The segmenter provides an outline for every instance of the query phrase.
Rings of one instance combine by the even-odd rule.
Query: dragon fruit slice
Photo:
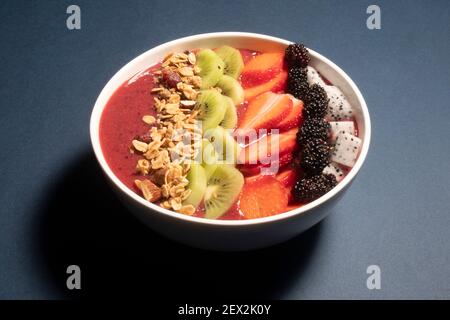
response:
[[[333,121],[340,121],[345,119],[349,119],[353,117],[353,112],[352,107],[342,92],[338,87],[332,86],[323,86],[328,96],[329,100],[329,104],[328,109],[327,118]]]
[[[340,132],[345,132],[353,135],[355,133],[355,129],[354,122],[352,121],[340,121],[336,122],[329,122],[329,123],[331,127],[331,140],[336,140],[337,134]]]
[[[334,149],[331,155],[331,160],[340,164],[344,165],[348,167],[353,167],[356,161],[362,143],[361,139],[351,134],[344,132],[338,132],[336,139]]]
[[[316,83],[323,87],[327,86],[318,73],[313,67],[309,66],[307,68],[307,78],[309,85],[312,85]]]
[[[344,178],[344,173],[337,163],[331,162],[329,165],[324,168],[323,173],[324,174],[331,174],[335,176],[338,183],[340,181]]]

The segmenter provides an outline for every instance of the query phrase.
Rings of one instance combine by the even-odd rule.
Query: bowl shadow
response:
[[[309,262],[320,239],[320,223],[306,232],[283,244],[260,250],[236,253],[218,252],[195,249],[169,240],[152,231],[134,218],[120,202],[107,183],[93,154],[87,151],[66,167],[59,179],[45,190],[44,205],[33,228],[33,240],[38,249],[36,253],[42,275],[47,277],[58,298],[82,298],[95,299],[108,297],[123,298],[169,298],[173,300],[234,298],[261,299],[276,299],[281,297],[302,274]],[[81,267],[81,290],[67,290],[66,285],[66,268],[73,263]]]

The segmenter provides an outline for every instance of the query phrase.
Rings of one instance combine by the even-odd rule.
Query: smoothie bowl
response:
[[[156,47],[135,58],[115,74],[99,95],[91,115],[90,132],[94,152],[110,183],[126,206],[142,221],[154,230],[182,243],[202,248],[221,250],[244,250],[260,248],[284,241],[311,227],[325,217],[351,183],[365,159],[370,141],[370,119],[364,99],[355,84],[340,68],[324,57],[300,44],[264,35],[234,32],[223,32],[198,35],[180,39]]]

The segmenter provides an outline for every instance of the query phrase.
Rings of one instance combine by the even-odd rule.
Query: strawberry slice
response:
[[[277,128],[282,132],[290,129],[299,127],[301,123],[303,120],[302,114],[303,108],[304,105],[302,101],[292,96],[291,98],[293,102],[293,107],[290,114],[289,114],[278,124]]]
[[[257,178],[246,179],[240,199],[240,210],[246,219],[250,219],[264,217],[274,215],[286,211],[288,203],[288,195],[284,186],[275,178],[271,176],[261,176]]]
[[[271,80],[256,86],[251,87],[244,90],[244,94],[245,100],[249,101],[253,98],[263,93],[268,91],[277,92],[284,91],[286,84],[288,73],[284,70],[283,70],[275,76]]]
[[[296,127],[294,128],[293,128],[283,133],[284,135],[289,136],[296,136],[299,130],[299,129],[300,128]]]
[[[246,63],[242,71],[242,74],[251,72],[269,70],[280,70],[283,68],[284,54],[284,50],[279,52],[269,52],[260,54],[255,56]]]
[[[245,65],[241,74],[241,82],[243,87],[246,88],[252,87],[269,81],[279,73],[283,69],[284,59],[284,52],[271,52],[269,53],[264,53],[256,56],[249,60]]]
[[[248,89],[265,83],[270,81],[280,73],[280,70],[267,70],[265,71],[256,71],[244,73],[241,76],[241,84],[244,89]]]
[[[252,176],[259,175],[263,173],[266,175],[275,175],[286,166],[292,163],[293,157],[292,153],[286,153],[273,163],[269,164],[245,165],[239,165],[238,167],[241,172],[247,177]]]
[[[250,102],[245,112],[242,116],[237,133],[245,135],[249,130],[268,129],[272,128],[289,114],[291,113],[293,105],[292,99],[286,94],[276,94],[270,91],[262,94],[257,97]]]
[[[299,173],[295,170],[291,168],[285,169],[287,170],[282,171],[275,176],[282,184],[286,189],[286,191],[288,194],[289,203],[291,203],[293,200],[292,190],[295,184],[299,177]]]
[[[296,133],[299,129],[294,129],[282,134],[276,134],[266,135],[259,139],[251,143],[241,150],[238,160],[240,164],[248,164],[252,165],[259,164],[268,165],[271,160],[279,161],[283,155],[292,153],[296,146]]]
[[[276,175],[276,179],[278,179],[282,184],[285,187],[290,191],[296,182],[297,178],[297,174],[296,170],[290,168],[288,169],[283,171]]]
[[[291,163],[293,159],[293,155],[292,152],[287,152],[289,153],[284,154],[281,156],[280,157],[278,163],[279,168],[281,168]]]

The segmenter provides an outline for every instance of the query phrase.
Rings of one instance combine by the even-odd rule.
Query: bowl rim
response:
[[[359,156],[355,164],[344,178],[329,192],[317,199],[307,204],[293,210],[271,216],[245,220],[215,220],[181,214],[161,207],[144,199],[126,186],[113,172],[109,166],[103,154],[100,142],[100,125],[101,115],[107,103],[102,103],[102,99],[106,96],[107,102],[118,87],[116,85],[111,92],[110,88],[117,80],[124,73],[137,62],[156,51],[164,50],[164,48],[190,41],[212,38],[228,38],[232,37],[243,38],[252,38],[271,41],[284,45],[290,45],[292,41],[262,34],[246,32],[213,32],[193,35],[166,42],[152,48],[146,51],[134,58],[117,71],[105,85],[97,98],[92,111],[90,119],[90,137],[92,146],[98,162],[103,171],[106,175],[122,193],[134,201],[150,210],[155,211],[155,214],[161,214],[187,222],[218,226],[245,226],[263,224],[285,220],[308,213],[311,210],[320,206],[334,197],[346,188],[360,170],[366,158],[369,148],[371,136],[371,123],[368,109],[365,101],[359,89],[350,77],[338,66],[330,60],[312,49],[308,48],[310,54],[330,67],[338,73],[349,85],[354,92],[359,103],[360,103],[365,132],[362,148]]]

